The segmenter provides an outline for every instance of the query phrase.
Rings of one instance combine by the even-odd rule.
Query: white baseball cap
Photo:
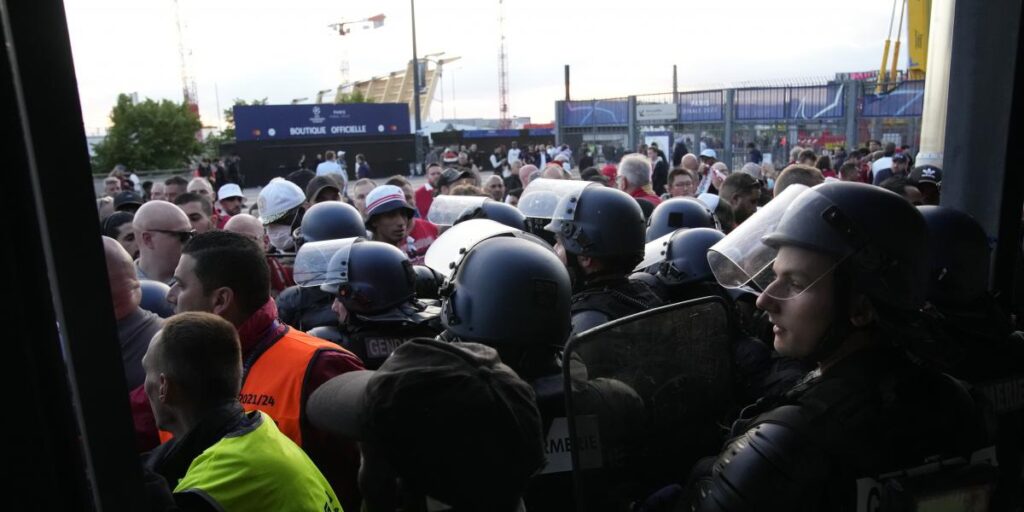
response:
[[[717,159],[717,154],[715,150],[708,148],[710,149],[705,149],[700,152],[700,157],[706,157],[710,158]]]
[[[288,212],[304,203],[306,199],[304,192],[295,184],[277,176],[269,182],[260,192],[257,199],[257,206],[259,210],[261,224],[268,225],[285,216]]]
[[[240,188],[237,184],[233,183],[229,183],[220,187],[217,193],[217,197],[221,200],[236,197],[244,198],[245,197]]]

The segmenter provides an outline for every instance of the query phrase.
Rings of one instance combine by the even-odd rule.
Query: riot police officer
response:
[[[435,337],[440,330],[438,319],[439,309],[420,302],[415,297],[416,273],[407,256],[394,246],[381,242],[356,241],[338,250],[331,258],[327,268],[327,275],[320,289],[334,298],[333,307],[335,315],[334,325],[318,327],[310,331],[312,335],[335,342],[359,356],[368,369],[377,369],[398,346],[414,337]]]
[[[572,510],[571,466],[567,447],[560,451],[551,449],[552,444],[565,446],[562,442],[568,435],[560,356],[571,329],[570,310],[571,288],[568,271],[546,243],[520,232],[517,236],[497,236],[480,241],[470,248],[455,266],[452,276],[442,290],[442,320],[445,330],[441,336],[449,340],[481,343],[495,348],[504,361],[533,387],[549,442],[544,445],[549,464],[531,483],[525,497],[527,510]]]
[[[781,354],[815,363],[818,367],[782,397],[758,402],[746,408],[732,428],[732,438],[712,465],[698,465],[693,497],[695,510],[801,509],[828,510],[852,509],[858,499],[859,479],[920,465],[930,456],[967,456],[986,441],[974,403],[957,381],[912,362],[902,347],[919,319],[927,284],[926,250],[928,233],[920,213],[899,196],[873,186],[846,182],[825,183],[801,193],[785,211],[775,228],[737,230],[738,235],[769,231],[760,241],[728,237],[716,246],[709,257],[718,278],[743,275],[763,290],[757,302],[774,324],[774,346]],[[865,494],[877,497],[899,487],[878,485]],[[760,222],[757,213],[746,222]]]
[[[682,197],[665,200],[655,208],[648,221],[648,226],[646,232],[646,241],[649,242],[682,228],[717,228],[713,214],[706,205],[694,198]]]
[[[717,283],[707,258],[708,250],[726,236],[722,232],[709,228],[679,229],[648,244],[646,252],[652,254],[638,266],[647,270],[630,276],[631,280],[644,279],[668,303],[677,303],[711,296],[720,298],[726,303],[732,332],[728,334],[732,341],[733,362],[737,370],[735,374],[737,392],[743,403],[750,403],[762,397],[781,394],[812,368],[796,359],[781,357],[763,342],[750,334],[762,323],[767,324],[767,318],[754,314],[752,302],[757,296],[748,289],[727,290]]]
[[[948,207],[919,206],[929,230],[928,289],[925,312],[928,340],[912,347],[916,355],[936,364],[950,375],[968,382],[987,399],[987,403],[997,420],[998,434],[996,447],[1001,478],[993,509],[1007,510],[1024,502],[1021,455],[1024,444],[1024,395],[1014,391],[1024,389],[1024,339],[1020,332],[1014,332],[1012,320],[989,291],[990,260],[988,238],[980,224],[967,214]]]
[[[629,280],[628,276],[644,255],[645,223],[641,209],[630,196],[620,191],[607,187],[589,186],[560,199],[551,222],[544,228],[556,236],[556,252],[563,257],[573,279],[574,294],[572,303],[573,333],[578,333],[609,321],[661,305],[661,301],[646,284]]]
[[[297,284],[282,291],[275,300],[280,320],[305,332],[317,327],[335,325],[337,316],[330,310],[334,299],[332,294],[321,291],[319,287],[322,281],[315,280],[315,276],[322,276],[333,252],[324,256],[321,251],[303,250],[304,245],[311,243],[367,236],[361,216],[353,206],[337,201],[326,201],[314,205],[307,210],[302,218],[300,227],[294,231],[294,240],[299,247],[295,264],[299,275],[294,276]],[[303,272],[309,276],[304,279]],[[299,255],[304,255],[301,261]]]

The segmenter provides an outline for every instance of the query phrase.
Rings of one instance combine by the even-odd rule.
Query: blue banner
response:
[[[722,91],[708,91],[704,92],[679,93],[679,119],[683,122],[693,122],[722,121],[724,118],[724,97]]]
[[[912,81],[901,84],[890,92],[883,94],[868,94],[864,96],[861,114],[865,117],[917,117],[922,115],[923,109],[924,81]]]
[[[301,138],[319,138],[368,135],[404,135],[410,133],[408,106],[403,103],[369,104],[365,103],[347,104],[277,105],[235,106],[233,110],[236,128],[236,141],[271,140]]]
[[[528,134],[529,136],[534,137],[554,136],[556,131],[552,128],[535,128],[533,129],[529,129]]]
[[[507,138],[514,139],[518,138],[520,134],[520,130],[468,130],[463,132],[463,138]]]
[[[814,119],[837,118],[844,117],[844,86],[840,84],[832,84],[827,86],[795,87],[789,89],[789,119],[804,119],[809,120]]]
[[[787,88],[759,88],[757,89],[739,89],[735,91],[734,98],[735,120],[786,119],[787,93]]]
[[[572,127],[610,125],[626,125],[628,121],[627,116],[628,104],[626,100],[593,100],[589,101],[574,101],[564,102],[561,122],[563,126]]]

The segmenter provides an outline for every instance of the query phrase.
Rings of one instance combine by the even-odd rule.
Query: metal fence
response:
[[[920,135],[920,118],[923,107],[924,81],[905,81],[881,93],[875,92],[875,83],[851,80],[829,82],[813,80],[788,84],[762,84],[758,87],[746,87],[638,95],[627,97],[561,102],[556,105],[557,140],[568,144],[609,141],[631,148],[647,139],[669,135],[669,141],[690,140],[692,152],[708,147],[718,150],[720,160],[742,165],[747,143],[753,142],[773,161],[788,160],[789,149],[797,145],[823,150],[854,146],[870,138],[917,146]]]

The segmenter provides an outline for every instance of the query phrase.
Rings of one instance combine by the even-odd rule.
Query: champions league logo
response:
[[[312,109],[313,113],[313,117],[310,118],[310,122],[318,124],[321,123],[326,119],[320,116],[321,110],[319,106],[314,106]]]

